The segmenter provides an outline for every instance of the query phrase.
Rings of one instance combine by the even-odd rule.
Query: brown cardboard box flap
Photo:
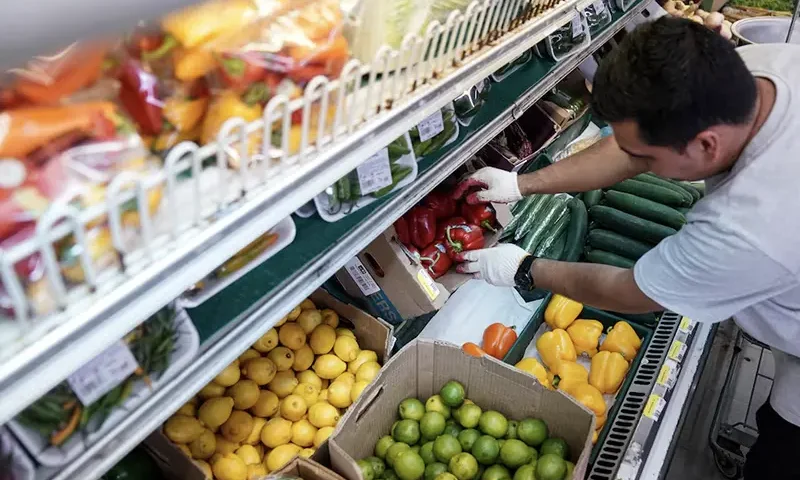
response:
[[[206,480],[206,476],[193,460],[188,457],[158,429],[150,434],[144,441],[144,445],[148,452],[165,475],[171,480]]]
[[[531,376],[489,357],[476,358],[463,353],[459,347],[449,343],[420,339],[407,345],[385,365],[378,376],[343,418],[329,443],[333,468],[349,480],[363,480],[355,460],[372,455],[375,442],[389,431],[396,418],[397,406],[403,399],[414,396],[423,400],[438,392],[448,380],[457,380],[465,386],[468,397],[484,409],[496,410],[515,420],[531,417],[540,418],[547,423],[551,436],[563,438],[571,448],[571,460],[575,462],[575,478],[582,478],[588,466],[594,417],[588,410],[560,392],[545,389]]]
[[[300,478],[303,480],[344,480],[342,477],[314,460],[300,457],[296,457],[282,468],[262,478],[262,480],[285,478]]]

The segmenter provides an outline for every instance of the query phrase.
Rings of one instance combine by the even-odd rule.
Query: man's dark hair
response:
[[[727,124],[731,125],[747,123],[754,112],[757,93],[755,79],[731,44],[720,35],[693,21],[666,16],[641,26],[626,36],[619,45],[601,64],[594,78],[593,106],[596,113],[608,122],[636,121],[643,141],[651,145],[668,146],[681,150],[700,132],[714,125]]]

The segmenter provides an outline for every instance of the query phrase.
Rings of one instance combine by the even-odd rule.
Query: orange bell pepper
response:
[[[81,49],[80,60],[76,59],[62,72],[50,82],[44,83],[21,77],[16,83],[14,89],[20,96],[32,103],[41,105],[57,103],[61,99],[70,95],[94,83],[100,76],[105,55],[105,49]]]
[[[513,345],[517,338],[517,334],[512,327],[508,327],[500,323],[494,323],[488,327],[484,332],[482,346],[484,351],[489,355],[502,360]]]
[[[472,342],[467,342],[462,345],[462,350],[466,353],[472,356],[477,357],[481,357],[487,354],[478,345]]]

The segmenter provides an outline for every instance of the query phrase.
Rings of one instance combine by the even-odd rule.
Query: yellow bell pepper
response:
[[[545,365],[553,369],[560,361],[575,361],[577,357],[572,341],[566,331],[562,329],[557,329],[543,333],[536,343],[536,347]]]
[[[215,98],[211,104],[204,120],[201,141],[204,145],[214,141],[218,133],[225,122],[232,118],[239,117],[243,119],[247,122],[252,122],[262,117],[262,108],[260,104],[249,105],[241,100],[238,94],[232,90],[227,90]],[[256,135],[250,135],[251,150],[254,147],[253,140]]]
[[[592,358],[597,352],[599,341],[604,329],[602,323],[596,320],[577,319],[566,329],[572,340],[578,354],[586,353]]]
[[[545,387],[549,389],[553,389],[552,384],[552,376],[540,362],[534,358],[529,357],[521,359],[515,366],[515,367],[533,376]]]
[[[258,8],[249,0],[218,0],[216,1],[206,2],[186,8],[165,17],[162,22],[162,29],[171,35],[185,48],[193,48],[216,38],[240,32],[257,20],[259,15]]]
[[[174,74],[177,79],[184,82],[189,82],[200,78],[212,72],[218,65],[217,60],[214,54],[210,49],[200,48],[192,49],[178,49],[172,58]]]
[[[607,413],[605,413],[601,416],[596,416],[596,420],[595,431],[598,432],[602,429],[605,424],[607,420]]]
[[[619,389],[628,371],[629,365],[623,356],[619,352],[602,351],[593,357],[590,370],[588,383],[597,388],[601,393],[608,394],[613,394]]]
[[[601,351],[619,352],[627,361],[632,361],[641,345],[641,340],[631,326],[627,322],[619,321],[614,326],[608,333],[600,348]]]
[[[576,383],[568,385],[567,389],[561,389],[566,393],[572,397],[577,401],[586,407],[595,414],[596,418],[600,418],[606,414],[606,404],[600,391],[587,383]]]
[[[206,111],[208,104],[208,98],[189,99],[177,98],[170,98],[165,101],[162,112],[165,119],[180,132],[190,132],[198,125]]]
[[[545,322],[554,329],[566,329],[579,316],[583,309],[583,305],[559,294],[554,294],[547,306],[544,316]]]
[[[570,384],[574,384],[587,383],[589,378],[589,373],[584,366],[574,361],[561,360],[551,369],[555,376],[553,379],[553,385],[557,388],[567,390]]]

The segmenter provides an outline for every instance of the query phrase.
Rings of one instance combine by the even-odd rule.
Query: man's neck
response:
[[[747,125],[743,126],[743,140],[740,145],[736,148],[731,161],[731,167],[738,159],[744,150],[758,133],[766,122],[774,106],[776,97],[776,90],[774,85],[770,80],[757,77],[756,79],[757,95],[756,99],[755,112],[752,119]]]

